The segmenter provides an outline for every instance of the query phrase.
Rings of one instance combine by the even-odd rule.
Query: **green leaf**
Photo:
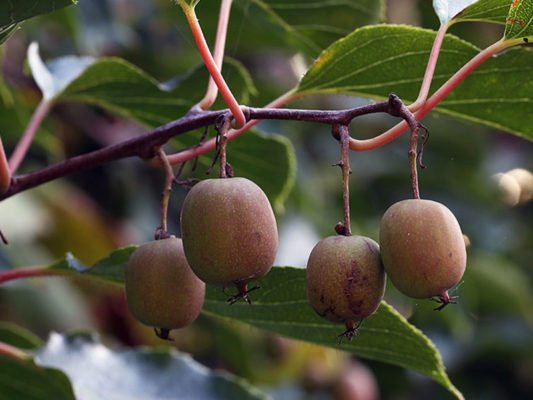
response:
[[[21,349],[28,350],[35,349],[41,346],[42,344],[41,340],[31,332],[17,325],[10,323],[4,322],[0,322],[0,342],[6,343],[10,345]]]
[[[292,53],[303,53],[314,58],[329,44],[352,31],[356,27],[376,23],[383,19],[385,1],[381,0],[344,0],[340,1],[278,0],[234,0],[231,18],[231,22],[228,28],[228,43],[232,43],[228,49],[240,51],[243,56],[249,56],[250,52],[256,53],[265,48],[274,48],[286,50]],[[215,1],[203,1],[196,7],[196,11],[208,38],[214,37],[217,17],[221,2]]]
[[[476,21],[497,23],[505,25],[510,5],[510,0],[479,0],[466,8],[453,18],[453,22],[459,22]]]
[[[0,45],[9,39],[14,32],[15,32],[17,28],[17,24],[10,24],[12,25],[5,26],[0,28]]]
[[[460,12],[467,7],[478,1],[479,0],[433,0],[433,7],[441,23],[442,24],[446,24],[449,20],[453,18]]]
[[[531,307],[533,303],[533,297],[527,273],[505,259],[500,257],[496,254],[486,254],[476,254],[470,261],[463,280],[470,282],[468,291],[461,295],[464,303],[468,304],[473,313],[479,316],[485,313],[489,313],[493,316],[498,313],[502,315],[519,314],[533,327],[533,311]]]
[[[356,0],[321,2],[302,0],[281,1],[277,0],[255,0],[250,2],[242,2],[241,7],[250,7],[254,5],[263,11],[265,17],[273,24],[277,25],[277,29],[269,29],[269,34],[276,31],[280,34],[287,35],[287,39],[300,50],[312,55],[316,55],[326,46],[335,40],[351,31],[354,27],[377,22],[381,16],[384,2],[377,0]]]
[[[440,383],[458,398],[463,397],[448,379],[440,354],[434,345],[422,332],[412,325],[389,305],[383,302],[376,314],[364,321],[359,334],[352,342],[339,342],[337,337],[343,330],[343,326],[332,324],[318,317],[308,305],[305,286],[305,269],[286,267],[274,267],[268,275],[260,280],[261,289],[252,294],[253,305],[239,304],[228,306],[227,297],[221,289],[208,287],[204,307],[204,313],[222,318],[236,320],[282,335],[297,339],[347,351],[359,356],[392,364],[417,371]],[[60,271],[67,274],[81,272],[88,277],[94,276],[99,279],[106,279],[115,284],[119,283],[117,271],[125,268],[129,255],[134,250],[133,246],[118,250],[97,264],[93,269],[81,268],[75,263],[63,261],[51,267],[56,268],[60,264]],[[104,274],[109,268],[109,275]]]
[[[135,399],[152,400],[175,399],[229,400],[240,399],[269,399],[266,395],[242,380],[228,373],[216,372],[211,371],[194,360],[189,356],[170,349],[148,350],[150,349],[116,351],[105,346],[94,338],[86,335],[63,336],[55,333],[50,336],[48,343],[38,351],[35,359],[37,364],[44,366],[51,366],[62,370],[70,378],[77,398],[85,400],[97,400],[113,398],[120,399]],[[39,387],[31,381],[25,381],[33,383],[28,387]]]
[[[208,287],[203,311],[209,315],[236,320],[285,336],[350,352],[358,356],[392,364],[417,371],[440,383],[458,398],[463,397],[448,379],[440,354],[434,345],[422,332],[412,325],[387,303],[383,302],[376,313],[364,321],[359,330],[359,335],[352,341],[339,341],[337,336],[344,331],[343,325],[334,325],[315,314],[308,304],[305,286],[305,269],[286,267],[274,267],[268,275],[259,282],[261,289],[253,293],[252,306],[241,303],[228,307],[226,295],[218,288]]]
[[[321,54],[302,79],[298,88],[299,95],[323,93],[339,93],[385,100],[390,92],[394,92],[406,101],[414,101],[418,93],[431,47],[436,32],[412,27],[387,25],[362,28],[335,43]],[[533,115],[530,111],[532,106],[533,80],[527,78],[533,74],[533,50],[525,48],[510,50],[498,57],[490,59],[468,76],[435,110],[451,116],[504,130],[525,138],[533,139]],[[446,35],[432,85],[432,92],[439,87],[462,66],[479,52],[476,47],[451,35]]]
[[[36,16],[49,13],[71,5],[77,2],[74,0],[29,0],[7,1],[5,0],[0,3],[0,44],[4,42],[16,28],[18,23]]]
[[[148,127],[159,126],[182,116],[204,95],[205,87],[197,82],[208,82],[208,74],[203,66],[191,71],[178,79],[163,84],[128,62],[118,58],[99,58],[68,56],[53,60],[45,64],[40,58],[37,44],[32,44],[28,50],[28,57],[34,78],[42,91],[45,99],[51,101],[77,101],[99,106],[124,117],[133,119]],[[233,85],[238,100],[248,102],[250,94],[255,94],[255,88],[247,72],[242,65],[233,60],[227,59],[223,68],[232,78],[229,82]]]
[[[237,174],[250,179],[259,185],[267,195],[274,209],[279,213],[283,211],[284,204],[294,185],[296,174],[296,160],[295,151],[291,141],[283,136],[275,134],[266,134],[253,130],[242,135],[229,144],[227,150],[228,159]]]
[[[228,162],[232,165],[236,176],[246,177],[259,185],[268,197],[273,207],[278,213],[283,212],[283,206],[294,184],[296,173],[296,160],[294,148],[290,140],[283,136],[276,134],[265,134],[253,129],[229,143],[227,149]],[[205,174],[212,163],[213,154],[209,154],[199,157],[195,177],[199,179],[205,179]],[[171,142],[181,148],[194,146],[199,140],[191,135],[182,135],[176,138]],[[216,170],[211,174],[216,177]]]
[[[533,38],[533,2],[529,0],[515,0],[512,4],[507,19],[504,37],[507,39],[526,38]]]
[[[75,400],[73,392],[68,379],[62,372],[55,369],[38,367],[32,360],[19,360],[8,357],[0,356],[0,400],[26,399],[37,400]]]

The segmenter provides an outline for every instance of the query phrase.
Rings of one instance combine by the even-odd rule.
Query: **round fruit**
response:
[[[332,322],[339,323],[345,323],[347,328],[346,336],[350,337],[355,334],[355,321],[360,321],[374,313],[378,307],[383,297],[386,283],[386,275],[380,257],[379,245],[370,238],[359,236],[331,236],[320,241],[311,252],[307,265],[306,282],[308,300],[313,309],[322,317]]]
[[[276,221],[270,204],[264,192],[253,182],[245,178],[206,179],[194,186],[187,195],[182,208],[181,219],[181,228],[185,253],[191,267],[197,276],[206,283],[224,287],[236,285],[239,290],[240,297],[247,299],[247,283],[263,276],[271,269],[277,252],[278,240]]]
[[[438,297],[444,306],[451,302],[447,290],[458,284],[464,273],[466,265],[466,253],[465,242],[459,225],[455,217],[447,207],[435,201],[414,199],[399,202],[392,205],[385,213],[382,219],[380,229],[380,243],[382,260],[386,271],[394,285],[403,293],[414,298],[423,298]]]
[[[171,329],[181,328],[189,324],[196,319],[200,312],[203,304],[205,292],[205,284],[197,278],[190,268],[185,257],[181,239],[171,237],[166,239],[145,243],[137,248],[130,257],[126,269],[125,284],[127,303],[130,311],[135,318],[144,324],[156,328],[160,328],[163,334]]]

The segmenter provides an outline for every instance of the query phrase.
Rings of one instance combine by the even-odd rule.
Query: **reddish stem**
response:
[[[16,359],[23,360],[30,359],[31,357],[23,351],[17,348],[6,343],[0,342],[0,354],[1,356],[5,356]]]
[[[41,266],[36,267],[17,268],[3,271],[0,271],[0,284],[10,281],[15,280],[28,278],[50,276],[58,276],[63,275],[63,272],[56,270],[51,269]]]
[[[417,120],[420,120],[427,114],[473,71],[488,59],[506,49],[522,43],[522,40],[515,40],[499,41],[490,46],[479,53],[474,57],[459,70],[429,98],[422,108],[415,113]],[[385,145],[404,133],[409,127],[406,122],[402,122],[378,136],[371,139],[363,140],[350,139],[350,149],[357,151],[365,151],[374,149]]]
[[[213,54],[213,59],[221,72],[222,67],[225,49],[226,38],[232,3],[233,0],[222,0],[221,5],[214,49]],[[212,76],[210,77],[205,96],[198,104],[199,107],[205,110],[209,109],[215,101],[218,94],[218,88]]]
[[[436,66],[439,56],[443,41],[447,30],[450,24],[442,24],[438,31],[434,40],[432,48],[426,68],[422,83],[418,97],[415,102],[410,105],[409,108],[413,113],[422,107],[426,100],[429,92],[433,77]]]
[[[184,11],[192,33],[201,56],[210,74],[217,86],[221,95],[228,106],[235,120],[235,124],[237,128],[243,127],[246,122],[245,116],[233,94],[224,79],[217,64],[212,55],[206,41],[194,10],[192,7],[186,7]]]
[[[52,103],[43,98],[34,112],[21,138],[9,160],[9,167],[12,174],[14,174],[24,159],[36,133],[42,122],[50,110]]]
[[[12,177],[10,168],[8,163],[3,145],[1,138],[0,139],[0,194],[4,193],[9,189],[11,182],[11,177]]]

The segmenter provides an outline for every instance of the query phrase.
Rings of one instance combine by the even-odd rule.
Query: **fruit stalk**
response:
[[[409,147],[408,155],[410,164],[410,171],[412,190],[414,200],[415,199],[420,199],[420,193],[419,189],[417,165],[418,157],[417,146],[418,140],[419,124],[411,131]]]
[[[341,161],[336,165],[341,166],[343,183],[343,201],[344,219],[343,226],[341,229],[341,233],[345,236],[351,236],[350,208],[349,201],[349,179],[351,172],[349,157],[349,130],[347,125],[335,125],[333,128],[333,134],[339,141],[341,145]]]
[[[217,128],[219,137],[220,164],[220,178],[227,178],[228,176],[227,172],[228,168],[227,157],[227,150],[228,132],[231,127],[231,118],[224,118],[222,124]]]
[[[161,224],[157,229],[154,236],[156,240],[168,238],[169,237],[168,230],[167,218],[168,212],[168,206],[172,190],[172,186],[174,179],[174,173],[163,148],[159,148],[157,152],[159,158],[163,166],[165,174],[165,181],[164,188],[162,193],[161,206]]]

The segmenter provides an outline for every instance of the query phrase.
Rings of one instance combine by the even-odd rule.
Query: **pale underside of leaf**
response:
[[[441,24],[445,24],[464,9],[469,6],[478,1],[479,0],[433,0],[433,6],[436,13],[439,18]]]

